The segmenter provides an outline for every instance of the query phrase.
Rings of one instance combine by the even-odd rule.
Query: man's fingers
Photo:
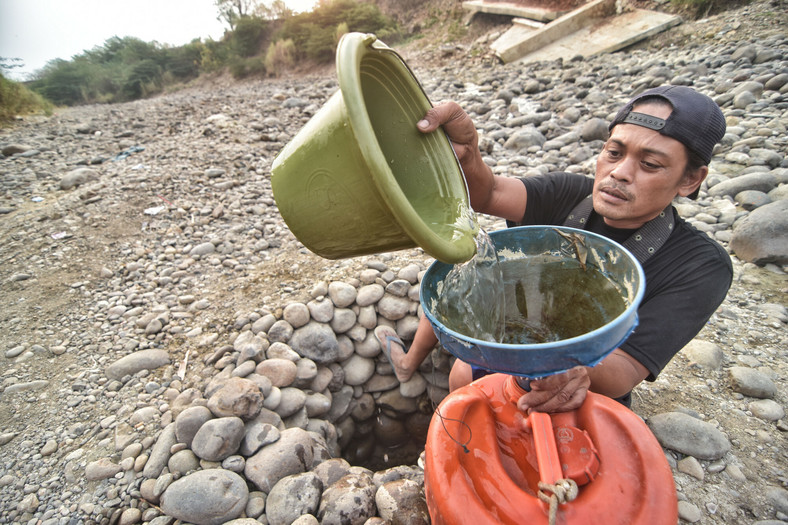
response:
[[[417,124],[418,129],[425,133],[434,131],[442,125],[452,141],[459,144],[466,144],[475,139],[475,127],[472,121],[458,103],[451,101],[441,103],[431,108]]]
[[[542,412],[557,412],[573,410],[579,407],[585,399],[590,383],[590,379],[586,369],[582,367],[576,367],[566,372],[531,382],[532,391],[521,397],[517,404],[521,411],[534,410]]]

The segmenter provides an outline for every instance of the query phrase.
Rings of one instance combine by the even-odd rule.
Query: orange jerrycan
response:
[[[566,413],[525,415],[517,409],[516,402],[524,392],[513,376],[493,373],[457,390],[444,399],[433,417],[427,436],[425,466],[425,490],[432,523],[438,525],[525,525],[550,523],[550,496],[562,487],[571,489],[564,502],[554,506],[553,523],[564,525],[675,525],[678,521],[677,498],[672,473],[659,443],[642,420],[620,403],[601,395],[589,393],[581,408]]]

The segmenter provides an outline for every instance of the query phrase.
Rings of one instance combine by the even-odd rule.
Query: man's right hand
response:
[[[442,126],[450,141],[460,163],[467,182],[471,207],[477,212],[492,215],[516,222],[522,219],[526,203],[526,191],[524,185],[517,179],[492,175],[492,171],[482,158],[478,145],[478,134],[472,120],[456,102],[444,102],[430,109],[416,125],[423,134],[433,132]]]
[[[494,181],[492,172],[482,159],[478,145],[478,136],[474,123],[464,110],[455,102],[444,102],[429,110],[421,121],[417,123],[418,129],[424,133],[430,133],[442,126],[450,141],[464,172],[470,193],[471,206],[477,211],[482,211],[486,207],[492,193]]]

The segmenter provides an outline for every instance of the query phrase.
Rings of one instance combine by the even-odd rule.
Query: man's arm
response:
[[[495,176],[488,165],[484,163],[478,145],[478,135],[471,119],[456,102],[446,102],[432,108],[416,126],[423,133],[435,132],[441,125],[449,138],[462,167],[469,189],[471,205],[474,211],[500,217],[518,223],[522,218],[525,210],[527,195],[525,187],[519,179]]]

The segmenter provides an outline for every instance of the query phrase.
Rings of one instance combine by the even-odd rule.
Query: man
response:
[[[678,86],[664,86],[641,93],[620,110],[609,127],[611,134],[597,160],[595,179],[565,172],[519,179],[494,175],[480,155],[476,130],[468,115],[455,102],[444,103],[430,110],[417,125],[421,132],[433,132],[441,125],[449,136],[466,175],[473,210],[505,218],[510,225],[537,224],[565,224],[593,231],[625,245],[640,259],[646,278],[645,296],[638,310],[639,324],[630,337],[595,367],[577,367],[563,373],[530,382],[532,390],[519,399],[519,409],[550,412],[577,409],[589,390],[615,398],[629,406],[631,390],[644,379],[653,381],[670,359],[700,331],[724,298],[732,280],[732,268],[729,256],[718,244],[680,218],[670,203],[677,196],[695,198],[707,172],[713,149],[725,132],[724,115],[713,100],[689,88]],[[451,371],[450,388],[455,389],[480,375],[471,366],[458,360]]]

